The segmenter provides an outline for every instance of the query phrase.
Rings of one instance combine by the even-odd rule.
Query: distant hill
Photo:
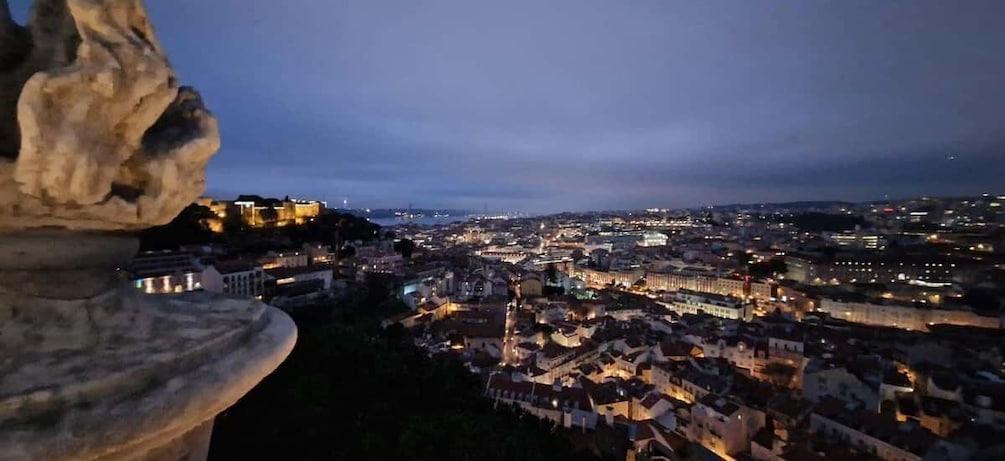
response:
[[[736,208],[740,209],[745,208],[751,208],[768,207],[777,208],[802,209],[827,208],[837,206],[851,206],[864,203],[872,203],[870,202],[863,202],[833,201],[795,201],[793,202],[769,203],[727,204],[729,205],[715,205],[712,207],[716,209],[727,208]]]
[[[447,215],[452,216],[467,216],[478,213],[470,210],[454,209],[433,209],[415,208],[411,209],[401,208],[392,208],[388,209],[360,209],[338,210],[337,211],[354,215],[360,217],[374,219],[379,219],[392,218],[404,215],[426,216],[430,217]]]

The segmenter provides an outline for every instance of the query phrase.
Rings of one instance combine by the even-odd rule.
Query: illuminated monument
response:
[[[116,272],[138,249],[133,231],[166,223],[204,191],[204,165],[219,147],[217,124],[194,90],[180,86],[156,39],[139,0],[37,0],[25,28],[12,21],[6,0],[0,0],[0,459],[196,460],[205,458],[214,417],[246,393],[284,359],[295,343],[296,329],[286,314],[256,301],[201,293],[147,296],[124,284]]]

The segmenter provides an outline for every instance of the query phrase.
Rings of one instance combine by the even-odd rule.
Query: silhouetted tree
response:
[[[343,256],[343,245],[344,243],[343,230],[349,226],[349,221],[347,216],[339,216],[334,227],[333,240],[333,250],[335,257],[333,265],[333,278],[337,280],[341,278],[341,264]]]
[[[275,224],[279,216],[279,211],[269,205],[260,211],[260,215],[262,219],[267,225],[271,225]]]
[[[565,294],[565,288],[561,286],[546,285],[542,287],[542,293],[545,297],[554,296],[561,296]]]
[[[340,258],[353,258],[356,254],[356,248],[350,245],[348,246],[343,246],[340,252]]]
[[[558,271],[557,266],[553,263],[548,263],[545,268],[544,273],[547,282],[552,284],[557,283],[558,279]]]
[[[419,461],[468,460],[492,461],[513,460],[592,460],[592,454],[574,451],[555,425],[507,405],[497,406],[483,395],[485,385],[452,355],[429,355],[414,346],[410,334],[400,326],[382,330],[374,325],[380,317],[367,302],[393,302],[390,297],[379,298],[389,280],[380,278],[365,282],[361,290],[332,308],[354,311],[354,320],[327,321],[298,319],[298,339],[290,356],[254,390],[216,418],[209,459],[289,459],[294,452],[297,459],[354,460],[406,459]]]
[[[966,291],[962,299],[963,303],[976,309],[989,312],[1000,312],[1002,303],[998,296],[991,290],[980,288],[973,288]]]
[[[399,252],[405,259],[410,259],[414,251],[416,246],[413,240],[407,239],[402,239],[394,244],[394,251]]]
[[[329,242],[335,245],[334,238],[335,230],[338,229],[342,242],[361,241],[371,241],[380,235],[380,226],[355,215],[326,211],[312,221],[299,225],[279,228],[272,230],[284,233],[293,243],[314,242]]]
[[[180,245],[206,243],[210,242],[215,238],[207,225],[208,220],[217,218],[214,213],[206,207],[195,204],[191,204],[183,210],[168,224],[147,229],[139,233],[141,250],[177,249]]]
[[[231,209],[228,209],[224,218],[223,219],[223,228],[224,234],[232,236],[242,232],[245,230],[245,226],[240,208],[235,207]]]
[[[770,382],[778,386],[789,386],[793,379],[797,370],[795,367],[779,362],[770,362],[764,369],[764,373]]]
[[[786,273],[787,267],[783,259],[777,258],[772,258],[770,260],[750,265],[747,272],[754,277],[763,278],[773,277],[776,274]]]

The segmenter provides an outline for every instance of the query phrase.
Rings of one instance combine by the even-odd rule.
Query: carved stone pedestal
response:
[[[199,460],[206,456],[214,416],[231,405],[277,367],[292,349],[296,335],[295,325],[284,313],[254,300],[198,292],[172,295],[146,295],[120,281],[115,266],[127,260],[135,246],[133,239],[116,234],[92,234],[63,231],[35,231],[29,234],[0,234],[0,459]]]
[[[136,241],[128,233],[167,223],[205,190],[205,166],[220,144],[217,122],[194,90],[181,86],[157,40],[140,0],[35,0],[27,25],[16,24],[5,0],[0,0],[0,460],[196,460],[205,458],[214,416],[235,402],[276,367],[291,350],[297,333],[291,320],[280,311],[253,300],[203,293],[147,296],[128,286],[118,272],[136,251]]]

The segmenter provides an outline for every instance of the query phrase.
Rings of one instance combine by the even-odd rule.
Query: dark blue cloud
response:
[[[146,2],[160,38],[184,80],[198,87],[222,121],[224,148],[210,166],[210,192],[313,196],[367,206],[483,207],[540,211],[571,209],[694,205],[725,202],[816,199],[859,199],[917,194],[998,192],[1003,174],[1005,105],[1005,55],[998,50],[1005,41],[1005,3],[996,0],[959,2],[909,0],[820,2],[712,2],[568,0],[495,2],[462,0],[344,0],[176,0]]]

